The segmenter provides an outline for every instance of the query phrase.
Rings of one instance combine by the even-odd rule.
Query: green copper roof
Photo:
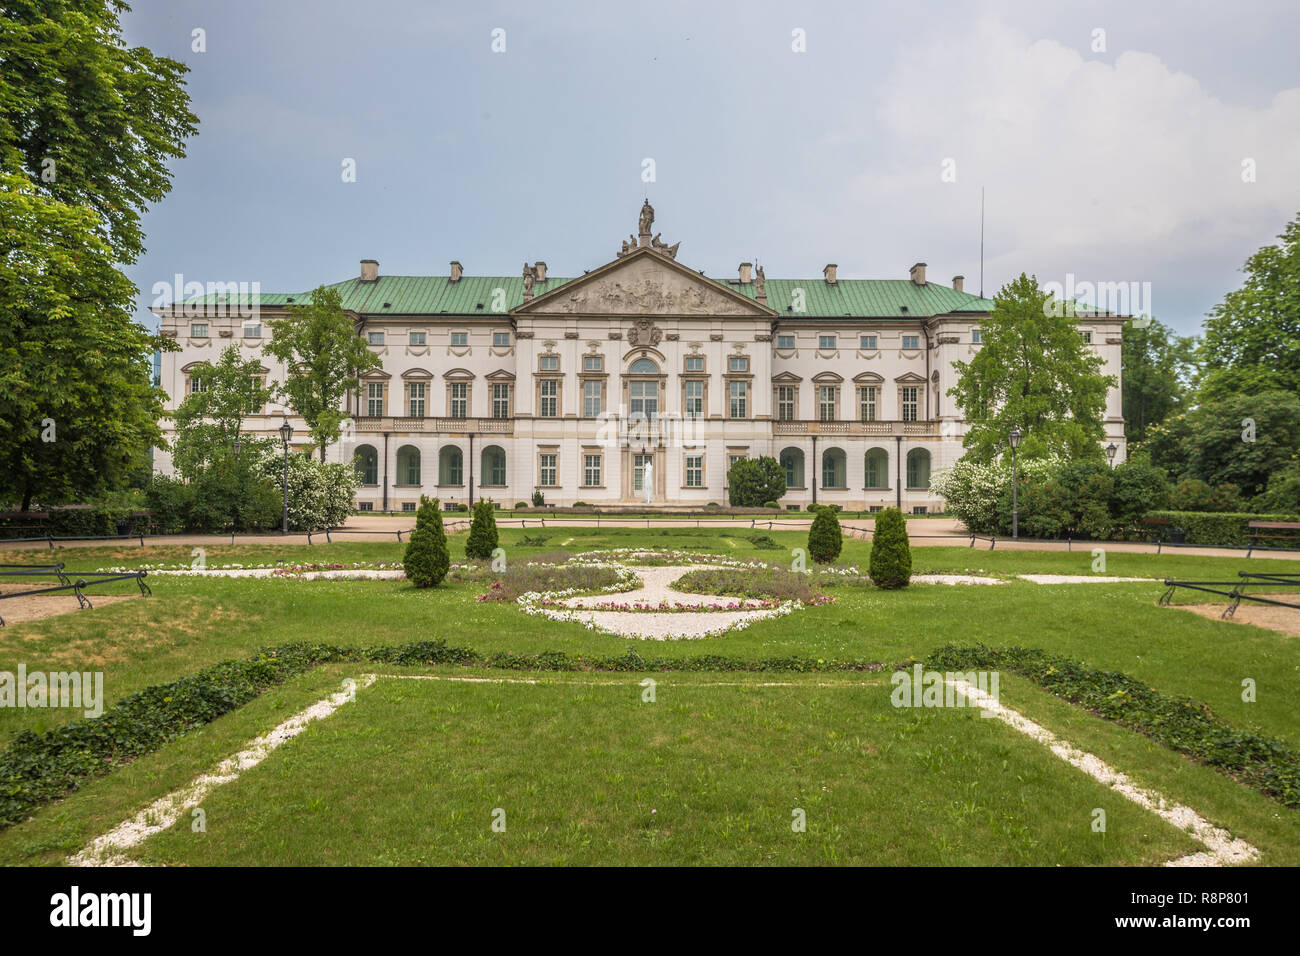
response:
[[[984,313],[993,310],[994,301],[933,283],[918,286],[909,279],[887,280],[841,279],[832,285],[821,279],[766,279],[767,305],[785,319],[876,318],[925,318],[952,313]],[[465,276],[455,283],[446,276],[382,276],[368,283],[354,277],[328,286],[340,292],[344,309],[368,315],[455,315],[468,316],[507,312],[523,303],[523,277],[487,277]],[[261,293],[258,304],[266,307],[310,302],[310,292],[296,293]],[[756,283],[743,284],[701,276],[705,280],[755,300]],[[574,278],[551,277],[534,285],[534,297],[558,288]],[[217,304],[215,295],[202,298],[204,304]],[[804,308],[795,309],[800,298]]]

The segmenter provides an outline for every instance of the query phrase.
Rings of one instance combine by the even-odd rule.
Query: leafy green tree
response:
[[[422,496],[417,513],[416,526],[410,536],[404,557],[404,574],[418,589],[436,586],[444,579],[450,568],[450,556],[438,500]]]
[[[271,448],[274,442],[268,438],[243,437],[242,425],[246,417],[260,411],[272,397],[272,390],[263,384],[259,371],[260,363],[254,360],[243,361],[239,346],[232,345],[223,350],[216,363],[204,362],[191,369],[191,380],[202,383],[202,389],[193,391],[180,404],[175,414],[176,434],[173,450],[173,462],[179,472],[188,479],[194,479],[211,461],[230,453],[236,441],[241,443],[241,454],[247,451],[254,459]]]
[[[1219,400],[1233,394],[1258,394],[1272,389],[1300,393],[1300,215],[1285,226],[1279,244],[1262,247],[1247,260],[1242,271],[1247,275],[1242,287],[1227,294],[1222,302],[1213,309],[1207,321],[1200,353],[1205,369],[1201,384],[1204,399]]]
[[[1187,457],[1187,476],[1200,479],[1212,485],[1236,484],[1247,497],[1252,497],[1265,489],[1272,474],[1285,469],[1300,457],[1300,397],[1282,390],[1249,395],[1233,395],[1221,401],[1206,401],[1188,414]]]
[[[829,564],[838,558],[842,549],[842,531],[837,517],[833,508],[822,506],[817,508],[809,531],[808,542],[808,552],[815,562],[822,564]]]
[[[271,341],[265,347],[266,352],[283,363],[287,370],[286,380],[276,391],[306,422],[323,462],[328,445],[339,440],[341,424],[345,416],[342,410],[345,396],[360,387],[360,375],[382,366],[379,358],[372,353],[341,305],[341,295],[337,289],[320,286],[311,295],[310,304],[288,306],[289,315],[271,324]]]
[[[912,571],[912,561],[905,519],[898,508],[886,508],[876,514],[869,561],[868,572],[873,584],[883,589],[898,589],[909,585]]]
[[[165,397],[152,383],[151,352],[175,347],[132,321],[137,289],[117,268],[136,261],[142,249],[141,214],[170,189],[169,160],[184,155],[184,141],[198,129],[183,87],[183,64],[122,43],[118,15],[125,5],[97,0],[61,3],[22,0],[6,4],[0,27],[0,462],[0,498],[19,501],[25,510],[36,499],[49,503],[96,494],[147,470],[149,448],[163,441],[157,424]]]
[[[1070,458],[1100,459],[1104,433],[1103,417],[1108,389],[1118,384],[1115,377],[1101,374],[1102,359],[1082,342],[1075,318],[1047,293],[1040,290],[1036,280],[1023,274],[999,290],[994,310],[981,327],[983,346],[970,362],[954,361],[958,382],[950,390],[970,424],[964,443],[974,460],[988,462],[1001,455],[1007,449],[1007,437],[1013,427],[1019,427],[1024,436],[1020,454],[1027,459],[1055,454]]]
[[[786,492],[785,472],[776,459],[769,456],[761,456],[757,458],[740,458],[732,465],[727,477],[729,504],[734,507],[760,507],[769,502],[779,500]]]
[[[496,525],[493,504],[489,499],[480,499],[474,506],[470,529],[466,541],[465,552],[468,559],[488,560],[498,545],[498,530]]]
[[[1149,511],[1164,509],[1168,504],[1170,489],[1168,478],[1164,471],[1151,465],[1144,455],[1129,458],[1113,469],[1113,485],[1109,506],[1114,525],[1125,532],[1133,532],[1139,529],[1141,520]]]
[[[1263,514],[1300,514],[1300,464],[1295,464],[1270,476],[1266,490],[1252,501],[1255,512]]]
[[[1122,344],[1122,402],[1130,453],[1147,438],[1148,429],[1184,406],[1190,386],[1190,379],[1196,364],[1196,340],[1191,337],[1181,337],[1157,320],[1153,319],[1145,327],[1132,323],[1124,329]]]

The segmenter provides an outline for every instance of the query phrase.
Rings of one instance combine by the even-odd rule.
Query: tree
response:
[[[1300,457],[1300,398],[1288,392],[1274,391],[1248,395],[1233,395],[1221,401],[1206,401],[1187,415],[1187,476],[1200,479],[1212,485],[1236,484],[1248,498],[1264,490],[1272,474],[1285,469]]]
[[[1149,427],[1158,424],[1183,406],[1189,390],[1189,380],[1196,363],[1196,339],[1177,336],[1170,328],[1153,319],[1145,327],[1130,323],[1124,332],[1122,342],[1122,392],[1123,412],[1131,455],[1134,448],[1146,440]]]
[[[1010,429],[1018,426],[1025,437],[1020,452],[1026,459],[1055,453],[1070,458],[1100,458],[1104,434],[1103,417],[1108,389],[1118,384],[1115,377],[1101,374],[1102,359],[1084,344],[1071,311],[1038,287],[1036,279],[1023,275],[999,290],[994,311],[981,327],[983,346],[970,362],[954,361],[958,382],[950,390],[970,424],[963,444],[976,461],[990,461],[1005,451]]]
[[[309,305],[288,305],[289,314],[271,325],[271,341],[265,346],[266,352],[286,365],[286,381],[275,391],[306,421],[323,462],[328,445],[338,440],[343,419],[343,401],[348,391],[359,389],[359,375],[382,366],[379,358],[372,353],[341,306],[339,290],[320,286],[312,293]]]
[[[153,385],[151,352],[175,347],[132,321],[137,289],[116,267],[136,261],[142,249],[141,213],[170,190],[169,160],[185,155],[184,140],[198,129],[182,79],[185,65],[121,43],[118,14],[125,4],[88,0],[72,3],[26,2],[6,3],[0,35],[0,462],[0,498],[51,503],[117,488],[147,465],[149,447],[161,443],[162,392]]]
[[[1203,396],[1209,400],[1221,400],[1233,394],[1254,394],[1275,390],[1300,392],[1300,215],[1279,234],[1280,244],[1262,247],[1247,260],[1242,270],[1247,276],[1241,288],[1227,294],[1222,302],[1215,307],[1206,321],[1201,353],[1205,371],[1201,384]]]
[[[869,561],[869,575],[873,583],[883,589],[896,589],[906,587],[910,582],[912,562],[905,520],[900,510],[896,508],[886,508],[876,514]]]
[[[819,506],[816,511],[809,533],[808,542],[808,552],[815,562],[825,565],[832,562],[840,555],[842,548],[842,531],[834,510],[826,506]]]
[[[262,383],[259,361],[242,359],[239,347],[232,345],[223,350],[217,363],[203,362],[191,369],[191,381],[202,384],[182,401],[175,413],[176,431],[172,460],[179,473],[192,480],[212,461],[230,452],[236,440],[241,443],[241,455],[246,449],[254,459],[275,444],[271,439],[241,438],[244,418],[260,411],[272,397],[272,390]]]
[[[776,460],[768,455],[757,458],[740,458],[732,465],[727,477],[729,503],[734,507],[761,507],[784,496],[787,490],[784,470]]]
[[[118,269],[115,253],[103,234],[103,222],[88,208],[67,205],[47,197],[21,176],[0,170],[0,462],[0,500],[18,501],[26,511],[36,499],[47,505],[121,486],[146,463],[149,447],[162,444],[163,394],[152,381],[152,351],[176,346],[132,321],[136,288]]]
[[[421,496],[420,504],[417,512],[416,527],[412,532],[404,556],[404,574],[418,589],[436,586],[444,579],[450,567],[450,558],[438,500]]]
[[[498,545],[498,530],[496,525],[493,504],[489,499],[480,499],[474,506],[473,515],[465,547],[466,556],[470,559],[488,560]]]

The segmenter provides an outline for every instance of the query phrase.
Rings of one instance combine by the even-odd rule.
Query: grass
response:
[[[655,706],[639,704],[637,681],[601,675],[612,686],[567,685],[555,674],[544,687],[386,680],[207,802],[209,833],[203,838],[180,826],[144,845],[142,858],[180,862],[256,862],[408,862],[614,862],[1142,863],[1184,852],[1159,822],[1000,725],[950,711],[898,712],[879,701],[879,676],[848,688],[706,688],[708,675],[675,675]],[[268,645],[300,640],[363,646],[440,638],[485,652],[619,655],[631,645],[644,656],[812,657],[903,662],[950,642],[1037,647],[1143,680],[1157,690],[1206,702],[1229,723],[1300,745],[1300,718],[1292,707],[1300,684],[1300,642],[1271,631],[1156,606],[1160,583],[1040,586],[1013,578],[1021,572],[1091,574],[1091,552],[988,551],[948,547],[913,549],[916,573],[979,572],[1008,580],[997,587],[916,586],[897,593],[846,584],[826,590],[836,602],[708,640],[648,645],[522,614],[509,602],[480,602],[481,576],[421,592],[405,583],[151,577],[155,596],[0,629],[0,669],[105,670],[106,705],[133,692]],[[52,863],[330,690],[347,674],[326,667],[296,680],[73,794],[0,835],[0,863]],[[1265,849],[1264,863],[1300,863],[1298,816],[1212,770],[1081,711],[1008,674],[1002,701]],[[544,549],[519,547],[520,530],[500,531],[510,563],[544,552],[646,546],[769,561],[782,553],[753,546],[748,529],[547,528]],[[1241,569],[1295,571],[1288,560],[1109,553],[1107,575],[1229,580]],[[312,546],[215,546],[205,549],[209,567],[230,563],[400,561],[401,544],[342,542]],[[191,547],[113,547],[54,550],[73,569],[191,562]],[[0,747],[18,730],[42,730],[80,715],[66,711],[0,708]],[[1076,811],[1116,804],[1105,840],[1080,839]],[[865,565],[870,544],[846,538],[841,562]],[[507,808],[507,834],[492,834],[482,804]],[[808,809],[809,833],[788,841],[791,807]],[[772,531],[785,549],[806,546],[804,533]],[[11,562],[49,560],[42,550],[9,553]],[[1241,701],[1241,681],[1258,681],[1257,703]],[[1143,827],[1115,829],[1131,808]],[[879,752],[840,751],[851,738]],[[451,537],[454,560],[462,560],[464,534]],[[639,815],[647,806],[669,816],[647,822]]]

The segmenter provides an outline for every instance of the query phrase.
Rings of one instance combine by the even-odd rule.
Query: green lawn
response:
[[[773,688],[703,686],[719,675],[662,674],[659,704],[640,705],[638,678],[592,675],[609,686],[567,686],[553,673],[545,686],[383,680],[206,803],[210,831],[201,837],[182,825],[144,845],[141,858],[181,862],[614,862],[1142,863],[1188,852],[1185,838],[996,721],[972,719],[969,711],[898,711],[889,707],[885,675],[859,677],[860,686]],[[1009,552],[962,548],[914,548],[916,572],[976,571],[1008,579],[997,587],[829,588],[836,601],[705,641],[636,642],[522,614],[511,604],[478,602],[483,584],[462,581],[419,592],[402,582],[316,582],[152,576],[153,597],[0,629],[0,669],[103,669],[107,703],[215,662],[295,640],[379,646],[438,638],[477,650],[619,656],[631,645],[647,659],[719,654],[750,659],[784,656],[900,662],[950,643],[1034,646],[1136,677],[1162,692],[1203,700],[1231,724],[1300,745],[1300,640],[1157,606],[1160,583],[1039,586],[1011,578],[1020,572],[1090,574],[1091,552]],[[55,862],[358,672],[334,665],[302,677],[84,788],[0,835],[0,863]],[[1297,813],[1140,736],[1074,709],[1023,681],[1004,679],[1002,701],[1255,843],[1270,863],[1300,863]],[[516,529],[500,533],[509,561],[544,551],[646,546],[788,561],[788,552],[755,548],[748,529],[673,530],[548,528],[540,548],[521,547]],[[1239,568],[1297,570],[1286,560],[1108,553],[1107,575],[1231,579]],[[345,542],[314,546],[207,547],[208,566],[230,563],[400,561],[399,544]],[[55,550],[73,568],[191,562],[191,547]],[[0,709],[0,747],[23,729],[40,731],[77,716],[67,710]],[[870,544],[846,538],[842,562],[866,564]],[[1090,832],[1088,812],[1106,806],[1112,823],[1104,839]],[[507,809],[507,833],[491,833],[488,815],[497,805]],[[808,810],[808,833],[789,832],[790,810]],[[770,532],[785,549],[805,545],[803,532]],[[1241,681],[1257,680],[1258,702],[1241,702]],[[34,549],[6,561],[47,561],[50,551]]]

